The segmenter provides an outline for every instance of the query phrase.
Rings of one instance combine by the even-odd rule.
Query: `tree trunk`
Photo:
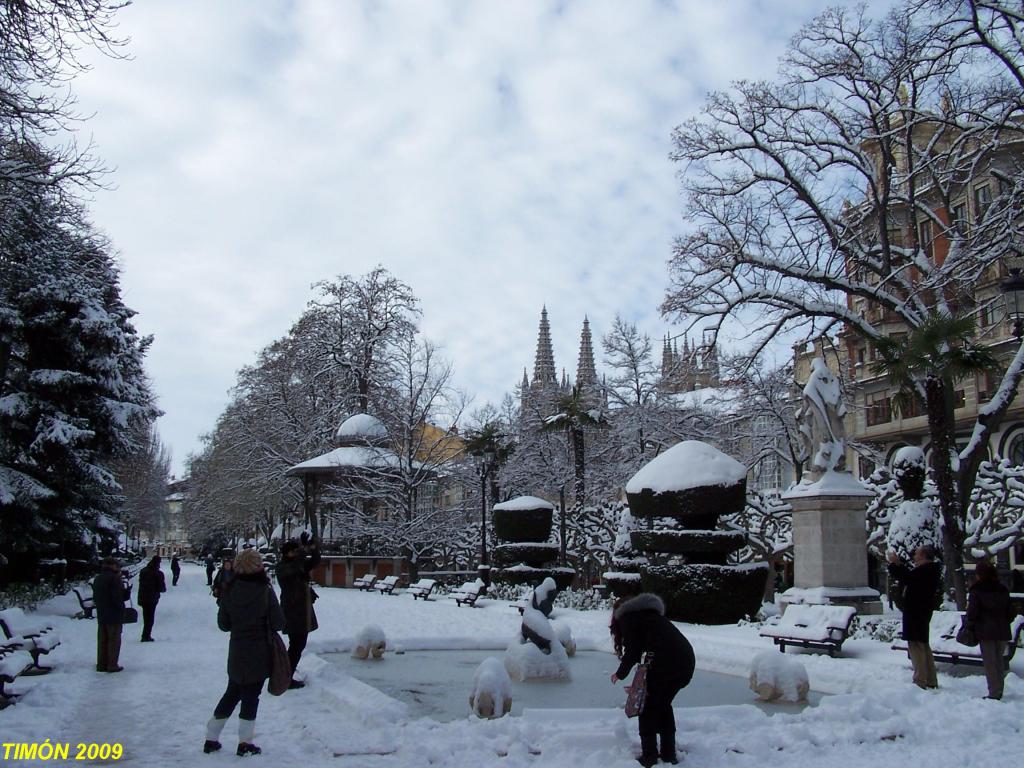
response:
[[[963,563],[963,512],[957,490],[952,458],[955,450],[953,388],[952,381],[930,376],[925,382],[926,403],[931,441],[931,462],[937,487],[943,523],[942,543],[947,587],[952,588],[958,610],[966,609],[966,590]]]
[[[570,432],[574,463],[574,496],[575,504],[581,508],[584,506],[585,486],[585,454],[584,433],[582,429],[576,428],[569,431]]]

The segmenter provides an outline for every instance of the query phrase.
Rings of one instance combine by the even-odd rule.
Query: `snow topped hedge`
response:
[[[745,480],[747,470],[743,464],[708,444],[700,441],[688,440],[679,443],[646,464],[626,484],[626,493],[639,494],[645,489],[658,493],[686,490],[708,486],[730,486]]]

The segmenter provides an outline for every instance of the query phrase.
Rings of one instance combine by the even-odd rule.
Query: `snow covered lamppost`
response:
[[[487,546],[487,490],[489,475],[493,471],[496,453],[493,448],[487,447],[482,452],[483,460],[480,467],[481,485],[481,548],[480,567],[489,565]]]
[[[1013,266],[1009,266],[1010,275],[1000,283],[1000,290],[1002,294],[1007,318],[1013,322],[1013,332],[1016,339],[1020,340],[1024,334],[1024,277],[1021,273],[1021,262],[1024,257],[1015,247],[1014,252]]]

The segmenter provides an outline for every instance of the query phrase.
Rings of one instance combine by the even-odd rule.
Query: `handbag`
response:
[[[646,678],[652,654],[647,653],[637,666],[632,683],[629,687],[625,707],[625,713],[628,718],[638,717],[642,712],[646,701],[647,685]]]
[[[957,643],[970,647],[977,646],[979,643],[974,630],[973,624],[968,623],[966,615],[961,620],[961,625],[955,637]]]
[[[272,629],[269,624],[269,586],[266,602],[268,608],[267,621],[267,635],[269,648],[270,666],[270,675],[268,683],[268,691],[271,695],[279,696],[289,689],[292,675],[291,665],[285,645],[278,632]]]
[[[137,623],[139,619],[138,610],[132,605],[131,590],[130,584],[125,590],[126,598],[129,602],[129,607],[123,607],[122,620],[122,624],[130,624]]]

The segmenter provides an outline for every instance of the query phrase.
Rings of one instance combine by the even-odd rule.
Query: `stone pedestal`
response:
[[[871,494],[865,490],[847,473],[833,472],[817,483],[797,486],[783,497],[793,508],[794,587],[782,595],[782,603],[826,603],[856,606],[859,613],[876,614],[882,611],[879,593],[867,586],[868,569],[865,518],[866,503]]]

